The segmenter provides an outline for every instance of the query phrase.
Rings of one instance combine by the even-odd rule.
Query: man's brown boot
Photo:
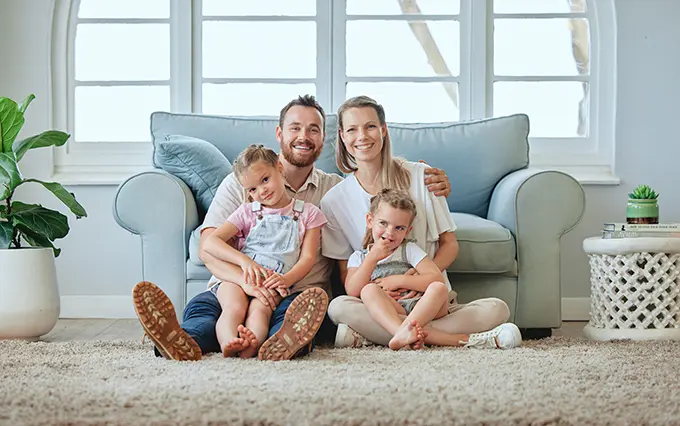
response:
[[[158,287],[149,281],[142,281],[135,285],[132,292],[135,311],[142,326],[147,336],[151,339],[158,350],[165,358],[180,361],[193,361],[202,359],[201,349],[194,339],[181,328],[177,319],[174,307],[168,296]]]
[[[282,326],[275,334],[263,343],[258,352],[258,359],[275,361],[282,360],[289,360],[302,348],[311,342],[323,322],[329,302],[326,292],[320,288],[314,287],[304,291],[292,301],[285,314]]]

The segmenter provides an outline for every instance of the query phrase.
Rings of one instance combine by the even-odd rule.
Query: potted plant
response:
[[[87,216],[85,209],[77,202],[75,196],[57,182],[47,182],[23,176],[17,166],[28,150],[37,148],[64,145],[71,135],[59,131],[51,130],[20,140],[16,139],[24,123],[24,113],[35,96],[30,94],[20,105],[7,97],[0,97],[0,333],[0,339],[13,338],[36,339],[50,331],[54,326],[59,316],[60,304],[54,261],[61,251],[53,245],[54,240],[63,238],[70,232],[67,217],[60,212],[46,208],[41,205],[24,203],[16,199],[16,189],[25,184],[39,184],[56,196],[78,218]]]
[[[659,194],[647,185],[642,184],[636,187],[632,192],[628,194],[629,197],[627,207],[627,223],[644,224],[659,224],[659,211],[658,200]]]

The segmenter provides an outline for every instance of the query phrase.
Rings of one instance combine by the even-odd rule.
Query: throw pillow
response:
[[[228,159],[211,143],[201,139],[183,135],[166,135],[164,139],[157,140],[154,156],[154,162],[156,166],[179,178],[187,184],[195,198],[200,218],[202,219],[207,211],[222,180],[232,172],[232,166]]]

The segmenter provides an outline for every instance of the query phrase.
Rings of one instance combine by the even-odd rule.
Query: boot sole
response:
[[[290,360],[298,351],[311,342],[323,322],[327,309],[329,300],[326,292],[319,288],[314,287],[306,290],[292,301],[286,312],[282,327],[270,338],[263,343],[258,353],[258,359],[273,361]]]
[[[180,326],[176,316],[176,312],[172,303],[168,297],[162,290],[152,283],[147,281],[141,281],[133,289],[133,305],[138,318],[145,332],[159,351],[165,358],[180,361],[196,361],[202,358],[201,349],[192,337],[187,334]]]

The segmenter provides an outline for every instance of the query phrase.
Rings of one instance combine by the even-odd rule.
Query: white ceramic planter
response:
[[[41,336],[50,332],[57,322],[60,311],[60,302],[53,251],[49,248],[23,248],[19,249],[0,249],[0,339],[19,339],[36,340]]]

